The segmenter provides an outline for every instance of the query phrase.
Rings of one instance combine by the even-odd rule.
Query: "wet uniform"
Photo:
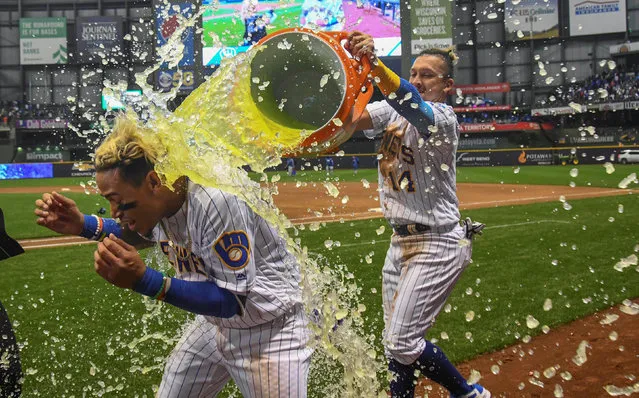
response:
[[[384,101],[369,104],[367,108],[373,123],[372,133],[385,131],[379,152],[384,156],[379,160],[378,176],[380,189],[380,203],[385,217],[395,229],[383,268],[383,293],[385,328],[384,341],[387,353],[401,363],[407,365],[416,361],[426,346],[425,333],[431,327],[449,295],[471,258],[471,243],[466,237],[464,228],[459,225],[460,217],[456,192],[456,152],[459,136],[459,126],[452,107],[445,104],[428,102],[433,110],[435,124],[421,133]]]
[[[244,397],[305,397],[311,350],[307,346],[309,333],[302,305],[297,261],[286,249],[285,242],[267,222],[252,211],[247,204],[236,197],[216,189],[203,187],[189,182],[189,191],[185,203],[177,213],[161,221],[153,231],[153,236],[176,270],[178,278],[190,281],[209,281],[234,293],[240,303],[241,313],[227,319],[199,315],[187,329],[168,360],[158,395],[160,397],[214,397],[232,377]]]

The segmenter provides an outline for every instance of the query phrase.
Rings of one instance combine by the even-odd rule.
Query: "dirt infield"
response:
[[[481,382],[497,396],[514,397],[607,397],[612,396],[602,388],[610,384],[624,389],[638,382],[636,373],[639,368],[639,316],[621,312],[617,307],[552,330],[547,334],[501,351],[481,356],[460,366],[463,374],[468,375],[472,369],[480,372],[482,376]],[[340,193],[335,197],[329,196],[327,188],[321,183],[308,183],[298,187],[292,183],[283,183],[278,186],[279,194],[274,198],[277,205],[295,224],[325,221],[364,219],[382,217],[376,184],[350,183],[335,184]],[[457,188],[461,209],[506,206],[530,203],[558,201],[562,195],[568,200],[605,196],[632,194],[632,190],[578,187],[495,184],[474,184],[460,183]],[[55,239],[35,239],[21,242],[26,249],[79,244],[78,238],[62,237]],[[83,192],[81,186],[71,187],[28,187],[17,189],[0,188],[0,193],[39,193],[49,190]],[[444,397],[448,395],[437,387],[421,383],[417,396]],[[588,342],[587,361],[579,367],[572,361],[582,340]],[[620,317],[610,324],[600,324],[611,313]],[[619,335],[614,341],[609,336],[614,331]],[[570,378],[563,372],[570,372]]]

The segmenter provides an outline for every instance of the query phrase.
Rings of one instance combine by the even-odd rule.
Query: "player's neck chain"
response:
[[[189,227],[188,226],[188,219],[189,197],[189,192],[188,179],[186,182],[187,187],[186,190],[184,210],[186,227],[187,232],[186,253],[177,250],[176,245],[177,245],[177,241],[171,232],[170,228],[168,228],[164,223],[164,219],[160,220],[160,226],[168,240],[168,245],[170,246],[176,257],[176,259],[184,261],[191,261],[191,256],[192,240]]]

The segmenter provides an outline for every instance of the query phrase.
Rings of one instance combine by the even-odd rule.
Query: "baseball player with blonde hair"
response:
[[[386,100],[369,104],[358,124],[358,130],[384,131],[380,149],[379,171],[380,203],[385,216],[394,230],[383,268],[383,294],[385,329],[383,338],[392,377],[390,388],[392,397],[413,397],[418,372],[446,388],[453,397],[491,397],[490,392],[478,384],[470,385],[447,358],[441,349],[424,338],[471,258],[471,241],[473,234],[481,232],[483,225],[467,219],[461,226],[456,191],[456,152],[460,131],[456,116],[452,108],[444,103],[453,87],[453,67],[457,57],[452,50],[430,49],[419,54],[412,65],[410,81],[403,80],[376,58],[373,37],[360,32],[351,32],[348,37],[347,49],[357,58],[370,57],[374,65],[372,72],[378,87],[385,96]]]
[[[73,201],[57,193],[46,193],[36,204],[37,223],[60,233],[75,234],[100,241],[94,255],[95,271],[110,283],[168,303],[198,315],[183,335],[167,362],[158,394],[159,397],[213,397],[232,378],[244,397],[306,397],[311,350],[306,344],[310,337],[301,299],[299,265],[275,229],[236,196],[191,182],[185,177],[178,178],[171,190],[153,168],[165,151],[134,118],[119,116],[112,132],[95,152],[96,182],[101,193],[109,202],[112,216],[120,221],[82,214]],[[177,273],[173,279],[146,266],[136,249],[156,241]]]

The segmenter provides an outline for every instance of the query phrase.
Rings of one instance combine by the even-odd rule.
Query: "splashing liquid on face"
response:
[[[274,205],[271,188],[252,181],[243,167],[249,166],[254,171],[263,172],[266,168],[279,165],[284,154],[292,152],[314,131],[298,125],[293,128],[277,123],[263,115],[251,94],[251,85],[264,85],[265,81],[251,81],[251,62],[261,49],[253,48],[246,53],[224,60],[216,72],[193,92],[173,113],[167,112],[165,107],[157,106],[158,97],[145,87],[144,91],[149,107],[149,118],[145,123],[146,130],[140,131],[160,145],[164,153],[156,165],[156,170],[170,187],[178,177],[186,176],[196,183],[217,188],[236,195],[248,203],[254,211],[273,225],[287,242],[287,249],[295,255],[300,265],[302,297],[310,321],[309,326],[313,335],[310,344],[315,349],[309,382],[309,396],[385,396],[376,377],[384,372],[383,362],[379,359],[374,347],[375,336],[363,336],[364,330],[363,314],[365,307],[359,304],[359,289],[356,282],[345,266],[332,264],[310,255],[307,248],[299,245],[290,237],[287,230],[293,225]]]

